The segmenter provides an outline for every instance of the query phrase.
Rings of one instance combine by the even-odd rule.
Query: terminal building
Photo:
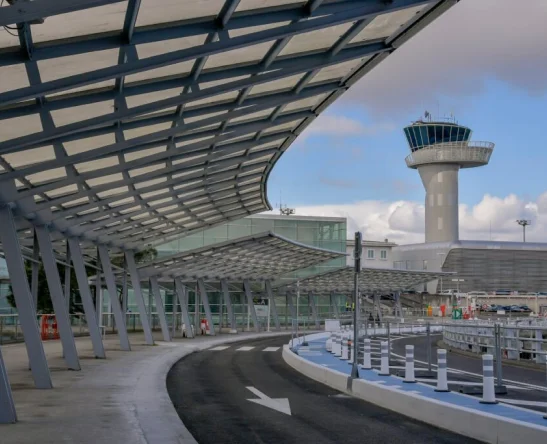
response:
[[[500,289],[521,292],[537,292],[547,290],[547,243],[506,242],[473,240],[461,240],[459,234],[458,205],[458,177],[460,169],[478,167],[487,165],[493,152],[494,144],[490,142],[471,142],[472,130],[451,120],[445,121],[418,121],[403,129],[411,152],[406,159],[407,167],[418,170],[426,192],[425,201],[425,243],[392,247],[391,251],[392,265],[399,269],[456,272],[458,282],[430,282],[424,290],[433,293],[452,288],[462,291],[482,291],[493,292]]]

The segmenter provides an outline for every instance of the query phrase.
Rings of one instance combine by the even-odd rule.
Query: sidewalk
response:
[[[3,345],[2,350],[12,389],[19,422],[11,425],[0,425],[1,444],[48,443],[132,443],[168,444],[173,443],[195,443],[176,413],[168,396],[165,384],[166,374],[174,363],[187,354],[219,344],[264,336],[286,335],[286,332],[274,333],[241,333],[234,335],[203,336],[192,339],[175,339],[172,343],[161,342],[161,334],[155,334],[156,346],[146,346],[142,333],[130,334],[132,352],[121,352],[117,335],[107,336],[104,342],[107,360],[94,359],[90,339],[86,337],[75,339],[82,368],[79,372],[65,370],[60,341],[45,341],[44,346],[54,385],[53,390],[41,390],[34,388],[24,344]]]

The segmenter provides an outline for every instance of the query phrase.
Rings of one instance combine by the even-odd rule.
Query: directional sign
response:
[[[291,416],[291,412],[289,402],[287,398],[271,398],[267,396],[263,393],[258,390],[254,387],[245,387],[249,390],[260,399],[246,399],[249,401],[272,409],[285,414]]]

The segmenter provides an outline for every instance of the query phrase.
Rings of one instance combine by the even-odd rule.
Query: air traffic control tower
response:
[[[457,124],[453,118],[445,121],[418,121],[407,127],[404,130],[411,152],[406,158],[406,163],[409,168],[418,169],[426,191],[425,204],[425,243],[438,242],[454,242],[459,240],[458,199],[458,176],[460,168],[469,168],[487,165],[494,148],[494,143],[488,142],[470,142],[472,131],[468,128]]]

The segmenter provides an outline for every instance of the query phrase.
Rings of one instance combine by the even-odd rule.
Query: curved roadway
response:
[[[346,395],[301,375],[286,364],[281,355],[282,345],[288,342],[287,336],[265,339],[249,340],[227,346],[220,350],[208,350],[188,356],[179,361],[170,371],[167,378],[167,389],[179,416],[192,434],[200,444],[237,443],[358,443],[415,444],[434,443],[472,443],[476,441],[447,432]],[[247,387],[251,387],[272,398],[288,398],[291,416],[248,400],[259,398]]]

